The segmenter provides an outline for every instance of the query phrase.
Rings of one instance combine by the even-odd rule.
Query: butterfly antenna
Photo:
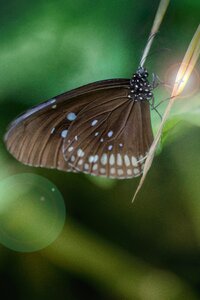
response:
[[[170,1],[171,0],[161,0],[159,4],[159,6],[155,17],[151,31],[145,48],[143,52],[143,54],[140,63],[140,67],[143,67],[149,52],[152,45],[153,41],[159,30],[159,28],[164,16]]]

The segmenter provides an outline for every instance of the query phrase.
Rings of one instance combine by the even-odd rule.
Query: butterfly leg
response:
[[[149,102],[150,104],[151,109],[156,111],[159,116],[162,122],[162,117],[160,113],[159,112],[156,107],[158,106],[156,105],[155,107],[155,100],[154,95],[151,100],[151,102]]]
[[[172,85],[168,84],[160,79],[159,76],[154,73],[152,73],[152,84],[151,84],[153,89],[157,88],[159,85],[163,85],[164,86],[172,89]]]

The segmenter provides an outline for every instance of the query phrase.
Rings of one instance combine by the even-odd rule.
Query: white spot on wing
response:
[[[91,155],[88,160],[90,164],[91,163],[94,162],[94,157],[95,156]]]
[[[68,152],[69,152],[73,151],[74,148],[72,146],[68,148]]]
[[[114,165],[115,161],[115,157],[112,153],[109,159],[109,161],[110,165]]]
[[[98,169],[98,164],[94,164],[92,168],[94,172],[95,171]]]
[[[100,168],[100,173],[105,174],[106,173],[106,169],[104,168]]]
[[[122,159],[121,154],[118,153],[117,156],[117,165],[121,166],[122,164]]]
[[[68,133],[68,130],[63,130],[61,133],[61,137],[63,138],[67,138],[66,137]]]
[[[138,162],[136,158],[133,156],[131,158],[132,165],[135,167],[138,166]]]
[[[108,148],[109,151],[111,151],[113,147],[113,145],[109,145]]]
[[[99,155],[95,155],[94,157],[94,161],[92,162],[97,162],[99,157],[97,156]]]
[[[110,171],[111,174],[115,174],[115,168],[111,168]]]
[[[135,175],[138,175],[139,173],[139,169],[138,168],[134,168],[133,171]]]
[[[93,126],[95,126],[97,124],[98,120],[93,120],[91,124]]]
[[[53,129],[52,127],[51,133],[52,135],[55,131],[55,126]]]
[[[89,164],[85,163],[84,166],[85,169],[88,170],[89,170]]]
[[[123,175],[124,171],[123,173],[123,169],[118,169],[117,172],[119,176]]]
[[[82,165],[83,163],[83,159],[81,159],[78,161],[78,165]]]
[[[132,170],[130,169],[128,169],[127,172],[128,175],[132,175]]]
[[[83,157],[85,153],[84,152],[82,149],[78,149],[77,154],[79,157]]]
[[[101,163],[104,165],[108,164],[107,163],[107,155],[108,154],[104,153],[101,158]]]
[[[71,159],[72,162],[76,161],[75,160],[75,156],[73,154],[70,159]]]
[[[108,133],[108,137],[112,137],[113,133],[113,131],[109,131]]]
[[[130,166],[130,160],[127,154],[126,156],[125,154],[124,158],[125,164],[126,166]]]
[[[77,117],[75,113],[71,112],[69,114],[68,112],[67,119],[70,121],[74,121],[76,118]]]

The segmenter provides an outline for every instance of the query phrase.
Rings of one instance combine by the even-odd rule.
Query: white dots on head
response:
[[[79,157],[83,157],[85,153],[84,152],[82,149],[78,149],[77,154]]]
[[[98,136],[99,134],[99,132],[97,132],[96,131],[95,136]]]
[[[123,144],[121,143],[118,145],[121,147],[123,147]]]
[[[61,133],[61,137],[63,138],[67,138],[66,137],[68,133],[68,130],[63,130]]]
[[[72,146],[68,148],[68,152],[69,152],[73,151],[74,148]]]
[[[97,124],[98,120],[93,120],[91,124],[91,126],[95,126]]]
[[[104,165],[108,164],[107,163],[107,155],[108,154],[104,153],[101,158],[101,163]]]
[[[69,114],[68,112],[67,119],[70,121],[74,121],[76,118],[77,117],[75,113],[71,112]]]
[[[76,142],[78,140],[78,136],[76,134],[75,138]]]
[[[130,160],[127,154],[126,156],[125,154],[124,158],[125,164],[127,167],[130,166]]]
[[[113,131],[109,131],[108,133],[108,137],[112,137],[113,133]]]
[[[111,154],[109,159],[109,163],[110,165],[114,165],[115,163],[115,156],[112,154]]]
[[[121,166],[122,164],[122,159],[121,154],[118,153],[117,156],[117,165]]]
[[[113,147],[113,145],[109,145],[108,148],[109,151],[111,151]]]
[[[105,140],[102,138],[101,137],[100,142],[103,142]]]

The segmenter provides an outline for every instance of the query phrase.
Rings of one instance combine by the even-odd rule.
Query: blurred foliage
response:
[[[112,0],[108,1],[75,0],[39,1],[12,0],[1,1],[0,20],[0,73],[0,131],[1,137],[0,146],[0,179],[19,173],[35,173],[47,178],[55,184],[64,197],[67,214],[64,230],[58,239],[49,247],[41,251],[30,254],[17,253],[0,246],[1,293],[16,299],[121,299],[158,300],[200,299],[200,293],[200,164],[200,141],[199,136],[200,114],[199,90],[194,94],[177,101],[163,135],[163,150],[156,158],[144,186],[135,203],[131,205],[131,199],[138,183],[138,179],[119,181],[94,179],[88,176],[34,168],[24,166],[12,158],[7,152],[3,143],[3,136],[10,121],[18,114],[31,106],[62,92],[89,82],[109,78],[122,77],[129,78],[136,69],[152,23],[159,1]],[[176,0],[171,3],[146,65],[150,73],[155,72],[164,81],[168,68],[180,62],[199,22],[200,0]],[[156,104],[168,97],[170,93],[161,85],[155,92]],[[160,120],[156,112],[152,111],[153,128],[156,132]],[[166,103],[158,107],[162,114]]]

